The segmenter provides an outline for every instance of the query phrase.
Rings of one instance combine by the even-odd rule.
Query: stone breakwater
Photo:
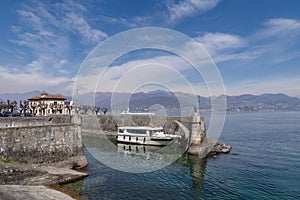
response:
[[[55,115],[44,117],[34,117],[0,118],[0,199],[74,199],[69,196],[57,191],[44,187],[50,185],[59,184],[76,180],[86,177],[88,174],[71,170],[71,169],[84,166],[88,163],[84,155],[81,134],[81,118],[78,116],[62,116]]]
[[[3,127],[3,124],[7,123],[10,119],[1,120],[2,127],[0,127],[0,159],[7,159],[11,161],[17,161],[23,163],[44,164],[48,164],[66,161],[73,157],[84,156],[81,134],[81,124],[79,116],[48,116],[50,117],[38,118],[32,118],[31,120],[24,118],[15,118],[13,122]],[[87,163],[79,159],[81,163],[73,163],[76,165],[82,165]]]
[[[163,126],[165,133],[169,134],[173,134],[177,131],[179,127],[174,121],[176,120],[180,121],[188,126],[188,122],[192,119],[189,117],[180,117],[166,116],[168,117],[160,116],[150,116],[152,117],[142,115],[136,116],[124,115],[120,116],[104,115],[82,115],[82,130],[83,134],[88,133],[100,134],[117,135],[117,127],[126,125],[127,126],[149,126],[147,125]],[[200,119],[204,120],[203,118]]]
[[[164,132],[168,134],[178,134],[184,126],[184,130],[185,141],[189,148],[188,153],[197,155],[200,150],[202,155],[206,155],[211,150],[215,153],[225,153],[231,150],[224,145],[216,145],[217,141],[206,137],[206,130],[204,124],[204,118],[194,114],[192,117],[150,116],[143,116],[139,115],[135,116],[129,115],[114,116],[110,115],[56,115],[44,117],[22,118],[0,118],[0,159],[7,159],[14,161],[30,163],[48,164],[62,162],[61,166],[67,165],[71,168],[75,166],[81,166],[87,163],[84,157],[82,135],[89,134],[104,135],[116,135],[118,126],[145,126],[152,125],[164,127]],[[81,156],[83,159],[72,160],[71,158]]]
[[[82,115],[82,130],[83,136],[88,135],[117,135],[117,126],[148,126],[150,125],[161,126],[164,128],[164,132],[168,134],[173,134],[182,135],[181,145],[186,146],[187,153],[203,157],[207,155],[212,156],[221,153],[230,153],[231,147],[224,144],[219,143],[216,139],[210,138],[206,136],[206,129],[204,123],[204,118],[200,116],[196,113],[190,117],[155,116],[135,115],[123,115],[119,116],[105,115]]]
[[[25,118],[0,118],[0,198],[11,197],[7,189],[15,190],[13,198],[18,198],[25,192],[31,195],[21,198],[24,199],[40,199],[40,197],[33,197],[30,192],[35,185],[45,185],[58,184],[75,180],[82,178],[89,174],[77,172],[69,169],[83,166],[87,164],[83,151],[82,134],[93,134],[100,135],[104,134],[115,135],[117,131],[117,126],[132,125],[146,126],[149,125],[163,126],[166,134],[178,134],[183,127],[188,136],[185,138],[189,143],[190,147],[194,145],[198,153],[198,145],[203,146],[208,138],[205,138],[205,132],[204,119],[198,116],[196,122],[190,117],[163,117],[157,116],[153,117],[145,116],[134,116],[126,117],[122,116],[100,115],[60,116],[52,115],[54,116]],[[228,152],[227,146],[212,141],[210,145],[215,145],[212,154]],[[52,195],[58,195],[56,199],[63,199],[68,198],[62,194],[54,192],[45,188],[41,188],[41,195],[45,197]],[[7,186],[5,185],[20,185],[18,186]],[[28,188],[23,185],[30,185]]]
[[[0,185],[45,185],[60,184],[68,182],[77,180],[87,176],[89,174],[80,172],[66,168],[61,168],[54,166],[45,166],[29,164],[7,163],[0,163]]]

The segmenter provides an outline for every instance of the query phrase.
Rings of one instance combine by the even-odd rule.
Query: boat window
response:
[[[146,130],[140,130],[132,129],[128,129],[129,134],[130,133],[141,134],[146,134]]]
[[[119,129],[119,133],[124,133],[124,130],[123,129]]]

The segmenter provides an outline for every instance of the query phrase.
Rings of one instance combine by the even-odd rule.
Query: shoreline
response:
[[[36,190],[34,188],[38,189],[41,195],[58,195],[59,197],[66,198],[65,195],[69,196],[76,199],[76,194],[59,189],[60,185],[68,183],[75,182],[81,180],[90,175],[82,171],[72,169],[66,166],[64,167],[58,167],[53,164],[50,166],[12,162],[6,163],[0,161],[0,192],[1,196],[19,199],[21,194],[22,193],[26,192],[30,196],[29,200],[33,196],[28,193]],[[7,191],[14,191],[12,194]],[[41,199],[37,195],[36,199]],[[52,190],[58,191],[54,193]],[[23,196],[21,197],[27,199],[26,197]],[[60,196],[59,193],[63,193]]]

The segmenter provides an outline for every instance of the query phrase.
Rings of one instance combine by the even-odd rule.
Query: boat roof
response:
[[[128,111],[124,111],[119,114],[124,115],[149,115],[154,116],[155,114],[156,113],[145,112],[141,112],[133,113]]]
[[[155,126],[121,126],[123,127],[118,127],[118,129],[127,129],[142,130],[160,130],[164,128],[160,126],[157,127]]]

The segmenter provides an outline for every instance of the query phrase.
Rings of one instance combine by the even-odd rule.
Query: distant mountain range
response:
[[[111,102],[112,102],[114,109],[119,110],[125,109],[128,104],[123,99],[129,99],[129,107],[130,111],[134,112],[139,111],[146,111],[152,106],[156,104],[162,105],[166,110],[168,112],[178,112],[181,110],[179,108],[192,112],[194,105],[191,105],[191,99],[195,97],[191,94],[179,92],[175,93],[159,90],[155,91],[147,92],[148,93],[142,92],[136,93],[132,95],[128,93],[117,93],[113,94],[113,100],[111,101],[112,97],[112,94],[105,92],[106,93],[100,92],[96,93],[95,97],[96,101],[96,105],[108,108],[111,111]],[[227,104],[227,111],[238,112],[272,111],[300,111],[300,99],[295,97],[291,97],[284,94],[265,94],[259,95],[243,94],[245,95],[233,96],[226,96]],[[211,98],[207,97],[197,96],[197,101],[200,106],[201,111],[207,111],[211,110]]]
[[[18,102],[19,104],[20,100],[24,101],[22,100],[27,100],[29,98],[36,96],[40,96],[42,92],[43,91],[35,90],[33,91],[22,93],[6,93],[0,94],[0,101],[6,102],[8,100],[14,101],[14,100]],[[66,100],[71,100],[71,97],[64,96],[68,99]],[[61,95],[59,94],[53,94],[56,95]]]
[[[18,102],[18,104],[20,100],[27,100],[27,99],[32,97],[41,95],[42,92],[37,90],[33,91],[24,93],[6,93],[0,94],[0,101],[6,102],[8,100],[14,101],[14,100]]]
[[[156,90],[149,92],[140,92],[132,94],[128,93],[121,93],[97,92],[95,95],[95,104],[98,106],[107,108],[111,111],[112,104],[114,112],[120,112],[128,109],[132,112],[142,112],[150,110],[150,111],[154,111],[160,107],[164,107],[165,112],[169,114],[177,114],[183,111],[188,112],[192,112],[195,105],[190,105],[198,101],[201,111],[207,111],[211,110],[211,97],[194,96],[190,94],[179,92],[174,93],[161,90]],[[227,102],[227,111],[238,112],[268,111],[300,111],[300,99],[295,97],[291,97],[284,94],[265,94],[259,95],[243,94],[245,95],[233,96],[226,96]],[[31,91],[33,92],[21,93],[0,94],[0,99],[6,101],[7,99],[19,101],[30,98],[31,97],[40,95],[41,91]],[[85,97],[89,96],[94,97],[94,95],[89,94]],[[67,96],[68,101],[72,99]],[[191,101],[192,98],[195,101]]]
[[[300,99],[295,97],[291,97],[284,94],[267,94],[257,95],[243,94],[245,95],[235,96],[227,96],[227,106],[228,110],[233,111],[289,111],[296,110],[300,111]]]

